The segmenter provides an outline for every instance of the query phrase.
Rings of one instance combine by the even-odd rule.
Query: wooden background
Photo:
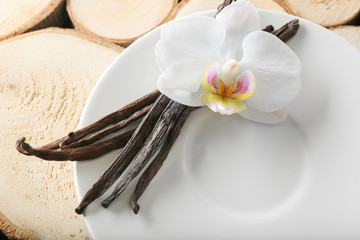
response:
[[[75,129],[86,100],[94,84],[105,69],[123,49],[148,31],[170,20],[196,12],[215,8],[224,0],[124,0],[120,1],[110,0],[97,1],[93,0],[30,0],[26,1],[15,0],[0,2],[0,140],[0,230],[10,239],[91,239],[82,216],[75,215],[74,208],[78,205],[74,185],[72,163],[67,162],[59,163],[43,161],[37,158],[21,156],[14,148],[15,140],[25,135],[34,146],[43,144],[63,136]],[[251,0],[256,7],[290,14],[308,19],[328,28],[360,48],[360,0]]]

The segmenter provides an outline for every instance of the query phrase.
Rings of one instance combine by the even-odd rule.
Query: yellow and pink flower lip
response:
[[[220,67],[220,63],[213,63],[206,68],[202,75],[202,86],[208,93],[200,94],[200,100],[211,109],[216,112],[227,115],[244,111],[247,107],[242,101],[250,98],[254,94],[256,87],[256,79],[254,74],[249,70],[243,71],[241,72],[236,61],[232,59],[228,61]]]

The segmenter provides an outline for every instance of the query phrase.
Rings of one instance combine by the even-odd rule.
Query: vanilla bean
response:
[[[215,15],[215,17],[226,7],[232,3],[236,1],[237,0],[224,0],[224,2],[218,6],[217,11]]]
[[[91,188],[87,192],[77,208],[75,210],[77,214],[82,214],[88,205],[96,199],[102,195],[109,189],[125,170],[135,156],[138,152],[142,145],[150,134],[158,119],[167,105],[171,100],[165,96],[161,94],[157,99],[153,106],[146,116],[143,119],[128,142],[119,155],[118,155],[105,172]]]
[[[147,161],[148,157],[151,156],[158,146],[160,146],[162,140],[159,140],[159,143],[156,143],[155,147],[147,151],[144,152],[144,158],[142,153],[139,153],[139,160],[135,159],[133,163],[129,159],[125,159],[125,164],[121,164],[122,171],[117,171],[116,178],[122,175],[125,170],[125,176],[121,178],[120,182],[111,195],[111,196],[102,202],[102,206],[106,207],[118,196],[119,196],[129,183],[141,170],[145,165]],[[297,21],[293,21],[293,23],[285,25],[286,26],[284,31],[278,32],[276,36],[283,40],[287,41],[290,38],[288,37],[296,34],[298,27],[291,27],[299,24]],[[82,205],[82,202],[76,210],[77,213],[82,213],[86,207],[89,203],[86,199]],[[95,192],[99,191],[102,195],[115,181],[115,179],[108,179],[111,184],[105,189],[100,191],[98,190],[94,190]],[[111,167],[107,170],[112,172]],[[126,170],[130,166],[130,170],[126,171]],[[89,197],[91,203],[93,200]],[[107,179],[104,174],[104,179]],[[122,158],[121,156],[118,158]]]
[[[186,121],[191,112],[196,108],[191,107],[187,107],[182,115],[178,121],[165,141],[165,142],[154,159],[143,173],[138,181],[130,202],[130,205],[136,215],[140,208],[139,204],[137,203],[139,199],[161,167],[163,163],[167,157],[173,145],[180,134],[182,126]]]
[[[262,29],[262,31],[269,32],[270,33],[274,31],[274,27],[271,25],[267,25],[266,27]]]
[[[132,129],[109,139],[89,145],[83,146],[77,148],[61,149],[54,149],[34,148],[25,142],[25,138],[17,139],[16,145],[16,149],[20,152],[26,155],[33,156],[46,160],[61,161],[69,160],[72,161],[79,161],[93,159],[101,156],[113,150],[118,149],[124,147],[136,129]]]
[[[146,114],[151,109],[152,105],[152,104],[148,106],[147,106],[140,110],[136,112],[132,115],[126,119],[121,121],[115,125],[111,126],[108,127],[101,131],[94,134],[89,137],[72,143],[68,145],[62,146],[61,150],[62,149],[73,148],[91,144],[105,137],[122,129],[127,126],[131,123],[137,120]]]
[[[299,20],[297,19],[295,19],[287,23],[278,29],[272,32],[272,33],[284,42],[286,42],[292,38],[294,36],[295,36],[300,26],[299,24]]]
[[[153,103],[160,94],[159,90],[156,90],[130,103],[118,110],[85,127],[81,129],[69,133],[68,135],[53,142],[42,146],[41,148],[46,149],[56,149],[60,147],[60,145],[64,146],[69,144],[82,138],[90,134],[100,130],[112,124],[116,124],[116,123],[129,117],[135,112],[140,110],[148,105]]]
[[[112,201],[118,197],[125,189],[132,180],[136,177],[162,145],[169,134],[171,130],[183,113],[187,106],[181,104],[174,101],[170,101],[170,102],[167,106],[163,111],[153,130],[149,136],[140,150],[123,173],[121,176],[120,181],[110,196],[102,202],[103,207],[108,207]]]
[[[83,129],[74,132],[69,134],[65,140],[59,144],[60,148],[65,145],[71,144],[72,142],[76,141],[93,132],[98,131],[111,124],[114,124],[132,115],[134,112],[139,110],[150,104],[155,101],[155,99],[161,94],[157,89],[151,93],[141,98],[136,100],[117,111],[110,114],[94,123]]]
[[[300,26],[297,22],[297,24],[290,25],[288,29],[283,32],[283,33],[278,36],[283,42],[287,42],[289,40],[294,36],[295,36],[297,32],[300,27]]]

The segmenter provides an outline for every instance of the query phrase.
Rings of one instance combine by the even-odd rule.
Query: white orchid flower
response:
[[[301,70],[301,62],[295,53],[283,42],[275,36],[261,30],[258,12],[252,4],[244,0],[240,0],[223,9],[216,18],[200,15],[190,16],[170,22],[162,27],[160,39],[156,46],[155,51],[157,61],[161,74],[158,80],[158,89],[165,95],[173,100],[188,106],[201,106],[206,105],[214,111],[227,115],[237,113],[246,118],[255,121],[265,123],[276,123],[286,119],[287,113],[286,107],[299,93],[301,86],[300,74]]]

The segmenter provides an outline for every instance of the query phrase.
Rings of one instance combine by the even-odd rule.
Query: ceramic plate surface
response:
[[[85,220],[94,239],[267,239],[360,239],[360,107],[360,80],[360,52],[354,47],[326,29],[305,20],[300,20],[301,27],[297,35],[287,43],[303,61],[303,87],[301,93],[289,107],[289,117],[285,122],[275,125],[267,125],[251,122],[238,116],[222,117],[206,108],[202,108],[192,113],[185,125],[180,136],[160,171],[138,202],[141,207],[138,215],[133,214],[128,202],[135,186],[134,182],[107,210],[99,203],[108,196],[113,188],[86,209]],[[159,75],[154,54],[154,47],[159,38],[160,30],[156,29],[143,37],[126,49],[111,65],[103,75],[93,90],[83,112],[79,127],[84,127],[103,116],[156,89],[156,82]],[[77,193],[80,200],[120,151],[116,151],[95,160],[75,163],[75,181]],[[277,28],[295,17],[267,11],[260,11],[262,26],[272,24]],[[206,12],[209,16],[215,12]]]

